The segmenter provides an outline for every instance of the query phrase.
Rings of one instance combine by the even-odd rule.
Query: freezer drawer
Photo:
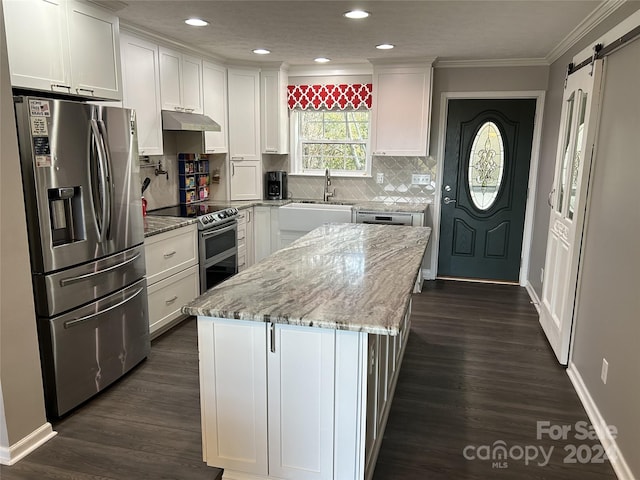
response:
[[[80,265],[48,275],[34,275],[36,306],[37,315],[45,317],[52,317],[93,301],[99,298],[133,283],[145,275],[145,262],[144,245],[139,246],[99,260]]]
[[[132,285],[89,305],[53,318],[38,318],[38,328],[47,412],[50,418],[62,415],[108,386],[145,358],[150,352],[146,282],[144,278]]]

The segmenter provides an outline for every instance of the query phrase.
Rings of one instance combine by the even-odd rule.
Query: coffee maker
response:
[[[286,199],[288,194],[287,189],[287,171],[270,171],[265,173],[265,198],[269,200]]]

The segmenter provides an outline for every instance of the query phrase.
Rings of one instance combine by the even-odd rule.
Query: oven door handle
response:
[[[221,228],[217,228],[211,229],[204,231],[200,234],[201,238],[202,239],[206,239],[212,236],[216,235],[235,229],[237,225],[237,223],[235,220],[229,225]]]

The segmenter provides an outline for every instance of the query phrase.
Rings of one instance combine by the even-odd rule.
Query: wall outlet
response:
[[[608,362],[604,357],[602,363],[601,378],[603,383],[605,384],[607,383],[608,367]]]
[[[377,184],[381,184],[384,183],[384,173],[380,172],[376,174],[376,182]]]
[[[540,275],[540,279],[541,285],[544,281],[544,268],[541,268]]]
[[[430,174],[412,174],[412,181],[411,183],[415,185],[427,185],[431,183],[431,178]]]

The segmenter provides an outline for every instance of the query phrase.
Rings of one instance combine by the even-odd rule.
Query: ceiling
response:
[[[596,10],[603,8],[604,1],[564,0],[505,0],[371,1],[292,0],[288,1],[258,0],[207,1],[177,0],[93,0],[115,10],[121,21],[198,48],[222,59],[259,62],[287,62],[290,66],[314,64],[313,59],[322,56],[331,58],[331,65],[366,63],[369,59],[386,59],[420,57],[438,57],[438,61],[525,60],[547,60],[568,35]],[[354,8],[361,8],[371,13],[370,18],[349,21],[342,13]],[[188,17],[199,17],[211,22],[207,27],[190,27],[183,23]],[[373,48],[379,43],[393,43],[394,50],[383,51]],[[256,48],[271,49],[271,55],[259,56],[251,52]]]

